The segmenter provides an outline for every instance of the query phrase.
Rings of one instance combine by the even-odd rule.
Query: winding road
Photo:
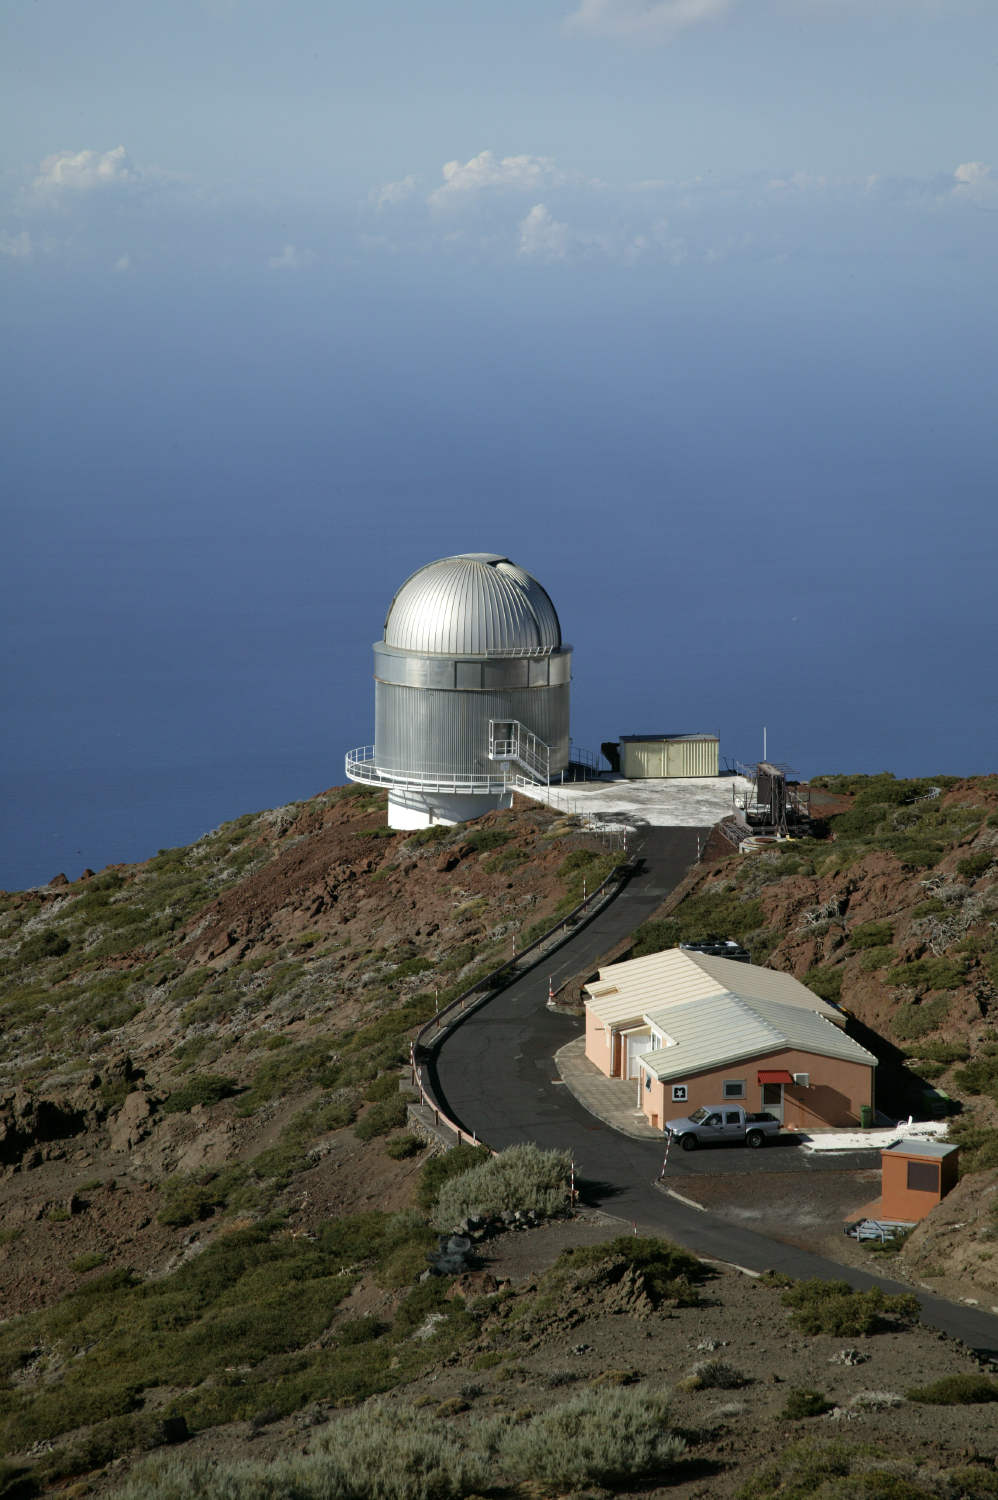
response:
[[[877,1285],[894,1294],[912,1288],[833,1261],[735,1225],[672,1196],[656,1184],[662,1169],[663,1147],[624,1136],[596,1120],[559,1080],[554,1053],[580,1033],[581,1021],[546,1008],[549,974],[557,985],[589,964],[645,920],[687,873],[706,829],[648,828],[640,831],[639,867],[618,896],[549,957],[449,1028],[427,1055],[423,1074],[439,1106],[457,1123],[497,1149],[531,1140],[546,1149],[572,1150],[583,1199],[650,1232],[666,1235],[700,1254],[756,1272],[771,1267],[794,1277],[843,1278],[860,1289]],[[805,1154],[791,1146],[759,1152],[715,1151],[670,1164],[666,1186],[690,1192],[690,1179],[706,1172],[752,1171],[764,1175],[793,1169],[817,1171],[876,1164],[868,1152],[854,1156]],[[954,1303],[919,1289],[923,1321],[994,1357],[998,1357],[998,1317],[974,1307]]]

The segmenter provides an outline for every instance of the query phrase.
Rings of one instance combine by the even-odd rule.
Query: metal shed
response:
[[[626,779],[717,776],[719,772],[719,740],[717,736],[705,735],[664,735],[622,736],[620,740],[621,772]]]

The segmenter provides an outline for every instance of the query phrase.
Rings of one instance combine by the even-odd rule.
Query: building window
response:
[[[651,1090],[651,1079],[650,1074],[646,1074],[645,1081],[645,1086],[646,1090]]]
[[[672,1085],[672,1101],[676,1103],[686,1103],[688,1098],[687,1085]]]
[[[746,1095],[746,1087],[745,1080],[725,1080],[723,1083],[723,1097],[726,1099],[743,1099]]]

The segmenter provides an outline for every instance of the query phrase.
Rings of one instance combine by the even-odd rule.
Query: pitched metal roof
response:
[[[672,1044],[640,1055],[640,1061],[661,1081],[684,1077],[704,1070],[764,1057],[787,1048],[876,1067],[876,1057],[817,1012],[794,1005],[779,1004],[729,992],[649,1012],[645,1019],[668,1038]]]
[[[502,555],[471,553],[440,559],[417,570],[395,594],[385,622],[384,641],[390,646],[414,652],[459,655],[543,655],[562,646],[559,620],[550,597],[536,579]]]
[[[814,1011],[842,1027],[846,1018],[835,1006],[817,996],[790,974],[732,960],[675,948],[644,957],[600,968],[598,980],[584,987],[589,997],[585,1005],[606,1025],[618,1027],[636,1023],[649,1009],[730,992]]]

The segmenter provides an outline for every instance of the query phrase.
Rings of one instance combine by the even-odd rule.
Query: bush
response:
[[[971,879],[976,879],[990,868],[994,860],[994,854],[989,851],[983,850],[958,860],[957,870],[960,875]]]
[[[400,1074],[392,1072],[387,1072],[381,1074],[366,1085],[363,1091],[363,1099],[368,1102],[381,1102],[389,1100],[398,1095],[402,1080]]]
[[[387,1330],[387,1325],[378,1320],[374,1315],[369,1314],[346,1320],[338,1325],[335,1330],[337,1341],[342,1344],[358,1344],[368,1342],[378,1337]]]
[[[998,1381],[980,1374],[959,1374],[941,1378],[929,1386],[909,1390],[905,1393],[908,1400],[916,1403],[938,1405],[971,1405],[998,1402]]]
[[[484,861],[483,866],[484,872],[488,874],[498,874],[507,873],[530,861],[530,856],[526,851],[519,848],[512,848]]]
[[[589,1486],[622,1486],[628,1481],[658,1473],[681,1456],[686,1444],[668,1430],[668,1403],[666,1395],[640,1390],[606,1388],[581,1394],[534,1417],[528,1425],[503,1429],[494,1447],[501,1469],[520,1480],[531,1480],[565,1489],[579,1489]]]
[[[860,949],[890,946],[894,939],[894,930],[891,921],[883,922],[869,922],[855,926],[849,934],[849,941],[853,948]]]
[[[947,904],[938,898],[930,898],[930,899],[916,906],[912,912],[912,916],[917,919],[944,912]]]
[[[354,1134],[362,1141],[369,1141],[379,1136],[386,1135],[405,1124],[407,1119],[407,1100],[396,1092],[395,1097],[373,1104],[354,1127]]]
[[[194,1077],[180,1089],[171,1094],[161,1106],[162,1111],[167,1114],[188,1111],[196,1104],[211,1106],[232,1095],[237,1091],[235,1078],[205,1073]]]
[[[701,1281],[706,1273],[704,1266],[695,1255],[665,1239],[624,1235],[602,1243],[580,1247],[571,1247],[562,1252],[554,1266],[555,1274],[564,1270],[574,1271],[598,1266],[610,1261],[622,1260],[628,1270],[640,1273],[643,1290],[655,1307],[663,1300],[678,1297],[688,1303],[690,1283]]]
[[[960,1169],[962,1175],[969,1174],[998,1167],[998,1128],[977,1126],[966,1120],[954,1120],[949,1123],[948,1136],[961,1146]]]
[[[69,951],[71,944],[68,938],[51,928],[47,928],[23,943],[17,955],[18,961],[22,964],[29,964],[37,961],[61,956]]]
[[[966,1093],[977,1095],[993,1092],[998,1081],[998,1057],[981,1056],[974,1059],[965,1067],[957,1069],[954,1073],[954,1082],[957,1088]]]
[[[744,1375],[734,1367],[718,1359],[709,1359],[695,1363],[688,1377],[679,1382],[680,1388],[687,1390],[712,1389],[735,1389],[747,1384]]]
[[[173,1227],[184,1227],[207,1218],[212,1214],[218,1203],[217,1195],[204,1183],[190,1176],[178,1174],[166,1180],[161,1189],[162,1205],[157,1215],[158,1223]]]
[[[802,1389],[792,1389],[788,1394],[786,1404],[782,1414],[785,1419],[795,1420],[820,1416],[832,1409],[832,1405],[820,1391],[804,1388]]]
[[[477,1167],[450,1179],[441,1187],[433,1221],[441,1230],[447,1230],[467,1216],[484,1216],[510,1211],[532,1211],[544,1217],[563,1211],[568,1205],[571,1156],[568,1152],[542,1151],[532,1144],[511,1147]]]
[[[405,1160],[419,1154],[424,1148],[425,1142],[413,1133],[405,1133],[387,1141],[385,1145],[385,1152],[392,1160]]]
[[[455,1500],[489,1484],[484,1463],[431,1415],[408,1406],[387,1406],[378,1402],[344,1415],[317,1435],[313,1454],[263,1463],[215,1463],[210,1461],[152,1460],[134,1471],[124,1492],[124,1500],[426,1500]]]
[[[692,895],[684,899],[669,918],[643,924],[634,931],[635,944],[631,957],[639,957],[675,946],[679,942],[692,942],[730,938],[740,939],[762,928],[765,920],[762,903],[755,899],[746,900],[734,890],[700,895]]]
[[[966,1060],[970,1050],[965,1042],[948,1042],[936,1040],[924,1042],[905,1048],[906,1055],[947,1065]]]
[[[644,957],[676,947],[680,941],[680,927],[678,922],[670,918],[647,921],[636,929],[634,935],[635,941],[630,953],[631,958]]]
[[[853,1337],[874,1333],[891,1326],[891,1320],[910,1321],[916,1318],[920,1309],[920,1302],[908,1293],[890,1297],[877,1288],[861,1292],[855,1290],[844,1280],[823,1281],[817,1277],[797,1282],[783,1292],[781,1299],[782,1306],[793,1309],[791,1322],[799,1331],[809,1335],[827,1334],[839,1337]]]
[[[422,1165],[417,1191],[417,1203],[426,1210],[434,1206],[445,1182],[491,1160],[491,1152],[488,1147],[462,1144],[440,1155],[432,1157]]]
[[[84,1274],[106,1263],[106,1257],[100,1253],[94,1252],[84,1254],[76,1258],[70,1265],[69,1270],[75,1274]]]
[[[892,984],[909,986],[924,991],[939,991],[954,988],[961,984],[965,976],[965,965],[941,957],[917,960],[900,966],[891,971],[890,980]]]
[[[895,956],[895,949],[891,946],[867,948],[863,953],[861,967],[866,972],[873,972],[890,966]]]
[[[811,969],[804,977],[804,984],[822,999],[832,1003],[840,1003],[844,971],[840,967],[832,968],[816,967]]]
[[[509,842],[511,835],[496,829],[480,829],[474,831],[466,836],[464,843],[472,849],[480,853],[500,848]]]
[[[900,1004],[891,1019],[891,1029],[897,1038],[904,1041],[914,1040],[938,1029],[947,1018],[950,1010],[950,999],[946,996],[940,996],[928,1001]]]

